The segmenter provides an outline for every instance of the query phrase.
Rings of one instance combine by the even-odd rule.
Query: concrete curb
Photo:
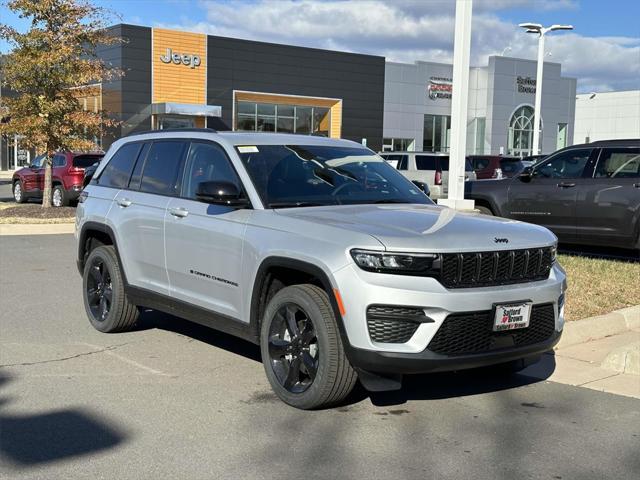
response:
[[[556,348],[562,348],[622,333],[632,329],[640,329],[640,305],[629,307],[606,314],[566,323],[565,324],[561,339]]]
[[[71,223],[48,224],[0,224],[0,236],[7,235],[5,236],[14,235],[35,235],[58,234],[72,234],[75,230],[75,222],[69,222]]]
[[[640,341],[639,341],[632,344],[619,347],[611,351],[603,361],[601,367],[623,373],[640,376]]]

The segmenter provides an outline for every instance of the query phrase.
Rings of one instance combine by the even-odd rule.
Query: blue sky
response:
[[[450,61],[452,55],[454,6],[453,0],[281,0],[277,1],[261,0],[246,1],[224,0],[93,0],[97,4],[119,13],[123,22],[204,32],[219,35],[382,55],[393,61],[412,62],[416,60]],[[520,31],[516,24],[527,21],[545,24],[566,23],[575,25],[575,32],[552,35],[547,42],[548,61],[561,62],[564,74],[578,78],[578,91],[640,89],[640,1],[626,0],[475,0],[472,39],[472,64],[485,65],[487,57],[505,50],[507,55],[535,59],[536,47],[535,38]],[[1,22],[25,28],[26,23],[19,20],[3,6],[0,10]],[[7,44],[0,44],[0,49],[6,52]]]

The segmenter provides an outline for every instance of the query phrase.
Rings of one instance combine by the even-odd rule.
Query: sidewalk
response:
[[[5,235],[33,235],[56,234],[74,234],[75,223],[72,221],[67,223],[49,224],[0,224],[0,236]]]
[[[544,355],[540,362],[524,370],[522,374],[555,382],[636,398],[640,398],[640,306],[636,306],[588,319],[566,323],[563,339],[554,351]],[[601,327],[599,336],[594,328],[596,323]]]

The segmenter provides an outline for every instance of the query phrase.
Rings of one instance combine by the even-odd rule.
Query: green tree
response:
[[[6,0],[6,5],[21,18],[30,20],[30,27],[24,34],[0,22],[0,37],[9,43],[12,50],[2,58],[2,80],[4,89],[9,89],[14,95],[1,97],[1,105],[3,121],[0,125],[0,133],[21,136],[23,144],[40,152],[46,152],[44,189],[42,207],[51,206],[51,159],[54,152],[60,150],[94,150],[98,147],[92,139],[100,136],[103,129],[114,126],[116,122],[108,117],[105,111],[85,111],[78,100],[80,96],[99,95],[100,85],[118,76],[122,73],[97,57],[97,47],[115,44],[122,41],[105,30],[112,14],[83,0]]]

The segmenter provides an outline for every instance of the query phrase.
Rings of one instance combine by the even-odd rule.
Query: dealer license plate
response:
[[[520,303],[500,305],[496,305],[493,329],[493,331],[505,331],[529,327],[531,308],[532,304],[528,302],[524,303]]]

